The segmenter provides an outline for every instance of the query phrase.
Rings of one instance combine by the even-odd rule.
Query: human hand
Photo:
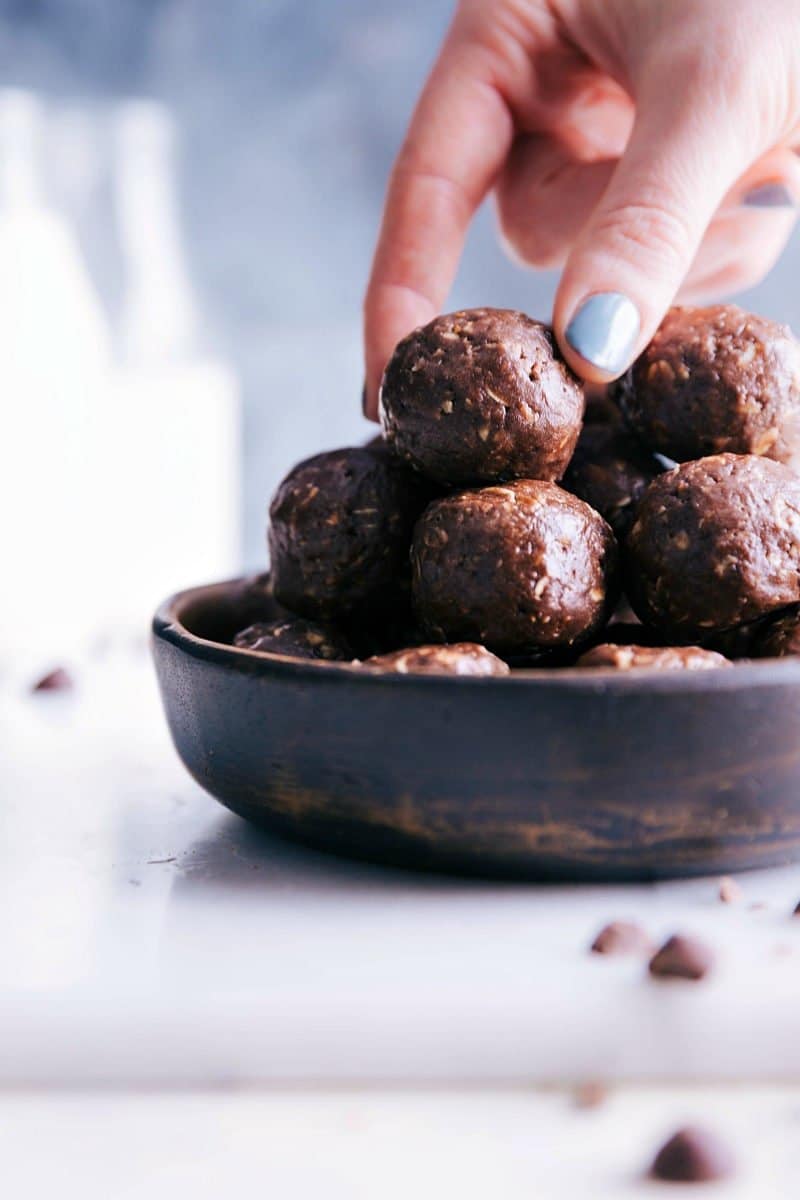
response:
[[[393,170],[365,302],[366,412],[375,419],[380,375],[399,338],[440,312],[454,277],[470,220],[485,196],[494,189],[504,239],[518,258],[536,267],[564,266],[552,314],[556,337],[569,364],[586,380],[600,384],[620,375],[647,344],[675,296],[692,303],[751,286],[774,264],[791,232],[800,195],[800,163],[790,147],[800,138],[800,4],[792,0],[577,0],[461,0],[436,64],[424,89]]]

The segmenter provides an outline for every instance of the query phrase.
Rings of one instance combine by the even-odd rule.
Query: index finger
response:
[[[440,309],[454,277],[471,217],[490,189],[510,147],[513,135],[513,120],[508,107],[493,79],[488,56],[478,47],[466,42],[452,31],[422,93],[391,176],[365,301],[364,320],[366,366],[366,415],[376,419],[379,384],[383,370],[398,341],[412,329],[430,320]]]

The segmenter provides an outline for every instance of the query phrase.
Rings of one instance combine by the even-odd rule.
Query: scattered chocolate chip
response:
[[[800,902],[799,900],[793,911],[793,915],[796,916],[800,916]]]
[[[591,951],[600,954],[626,954],[650,952],[652,948],[652,943],[646,932],[635,923],[623,921],[615,921],[608,924],[598,933],[591,946]]]
[[[649,1173],[653,1178],[665,1181],[690,1183],[715,1181],[729,1177],[735,1171],[735,1163],[732,1152],[726,1143],[709,1130],[697,1127],[687,1127],[676,1132],[657,1153]]]
[[[735,903],[740,901],[743,896],[743,892],[740,886],[736,881],[729,877],[724,877],[720,879],[719,890],[719,899],[724,903]]]
[[[713,964],[713,952],[702,942],[692,937],[676,935],[669,938],[649,962],[650,974],[657,977],[669,977],[693,980],[700,980],[707,975]]]
[[[65,668],[59,667],[49,672],[39,679],[31,688],[32,692],[54,691],[71,690],[74,686],[74,681],[72,677]]]
[[[595,1109],[603,1104],[607,1098],[608,1092],[606,1085],[598,1081],[586,1081],[577,1086],[574,1095],[574,1103],[576,1108],[583,1110]]]

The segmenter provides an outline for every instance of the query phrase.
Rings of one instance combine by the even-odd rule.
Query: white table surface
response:
[[[700,1200],[789,1200],[797,1194],[797,1144],[800,1127],[800,1089],[640,1089],[615,1091],[599,1109],[579,1111],[568,1094],[556,1091],[266,1091],[257,1092],[0,1094],[0,1154],[4,1192],[16,1200],[168,1200],[267,1197],[276,1200],[566,1200],[654,1200],[675,1195]],[[645,1174],[658,1147],[685,1121],[703,1121],[731,1144],[738,1160],[737,1174],[729,1181],[709,1187],[673,1187],[648,1181]]]
[[[276,1083],[529,1084],[599,1078],[619,1081],[800,1079],[800,920],[790,916],[800,893],[799,868],[740,876],[745,899],[734,906],[719,903],[715,879],[652,886],[582,887],[485,884],[356,865],[292,846],[254,830],[213,803],[185,774],[168,742],[150,667],[143,655],[118,653],[83,665],[75,693],[31,696],[13,675],[0,680],[0,1086],[209,1086]],[[699,985],[652,981],[640,959],[602,959],[586,952],[593,935],[609,918],[638,919],[657,940],[677,930],[699,933],[718,947],[715,977]]]

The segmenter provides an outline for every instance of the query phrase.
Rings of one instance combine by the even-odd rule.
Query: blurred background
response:
[[[264,565],[264,510],[277,480],[297,458],[369,434],[360,414],[360,306],[387,174],[414,99],[450,15],[451,0],[302,0],[0,0],[0,299],[6,368],[0,485],[10,586],[0,601],[0,654],[32,629],[41,656],[67,653],[74,642],[140,633],[160,595],[190,583]],[[526,272],[506,261],[495,240],[493,215],[487,205],[474,226],[452,304],[503,304],[547,316],[555,278]],[[800,325],[797,278],[800,243],[796,238],[776,272],[744,300],[752,309]]]

